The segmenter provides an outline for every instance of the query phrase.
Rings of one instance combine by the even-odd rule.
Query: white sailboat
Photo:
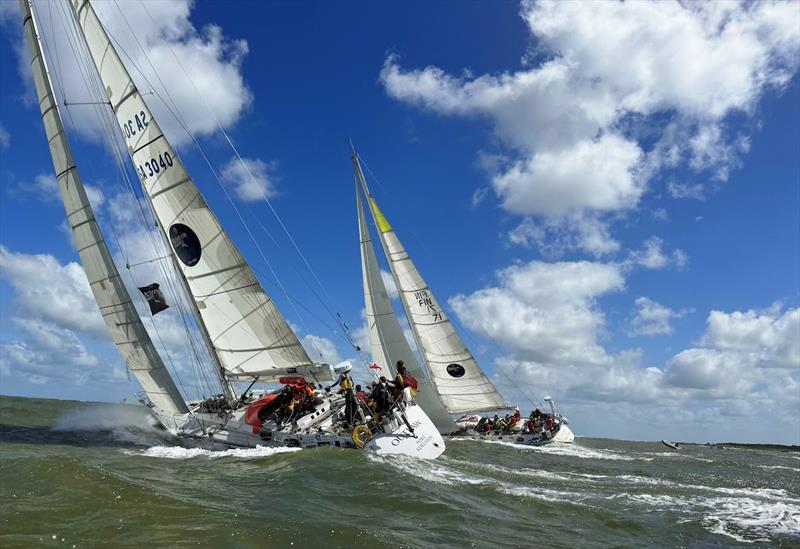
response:
[[[460,337],[430,288],[420,274],[390,223],[379,208],[367,185],[358,155],[352,154],[354,167],[366,316],[373,361],[388,372],[387,377],[394,376],[393,367],[399,359],[420,384],[416,399],[434,422],[441,433],[480,436],[473,430],[482,418],[479,414],[511,409]],[[365,197],[414,339],[427,369],[419,364],[405,337],[390,300],[378,266],[362,202],[362,191]],[[551,429],[528,429],[525,422],[521,421],[506,433],[482,434],[480,438],[493,438],[527,444],[543,444],[551,442],[573,442],[574,436],[561,415],[555,413],[550,400],[553,424]]]
[[[435,458],[446,449],[441,435],[406,390],[380,419],[358,406],[345,417],[346,401],[353,397],[352,388],[335,393],[318,391],[313,385],[350,370],[347,364],[337,369],[312,361],[286,321],[203,198],[143,98],[88,0],[67,0],[75,26],[104,90],[103,107],[114,117],[138,176],[147,205],[169,252],[170,260],[205,343],[223,394],[197,401],[185,401],[153,344],[116,267],[89,202],[68,142],[43,50],[34,5],[28,0],[20,0],[24,30],[45,129],[59,187],[76,247],[94,295],[117,348],[144,390],[141,400],[172,435],[217,442],[229,446],[283,445],[302,447],[335,446]],[[256,391],[237,395],[233,381],[288,384],[286,391]],[[279,417],[297,394],[307,393],[312,410],[302,413]]]

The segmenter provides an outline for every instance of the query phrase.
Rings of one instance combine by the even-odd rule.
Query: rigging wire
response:
[[[139,208],[139,219],[143,226],[147,228],[146,216],[141,209],[141,203],[135,198],[136,194],[131,183],[129,175],[125,168],[127,164],[120,154],[119,147],[116,121],[109,120],[111,116],[110,109],[102,108],[103,103],[97,101],[92,109],[105,135],[105,140],[116,163],[119,176],[127,183],[127,191],[131,192]],[[89,92],[102,96],[102,85],[97,82],[98,76],[89,65],[87,57],[90,53],[81,49],[81,45],[88,48],[79,38],[80,34],[75,24],[74,18],[67,16],[66,20],[72,23],[67,25],[67,33],[68,43],[75,59],[83,83]],[[185,394],[187,394],[185,385],[164,342],[163,338],[156,322],[151,318],[151,324],[161,344],[176,378]],[[179,299],[174,301],[178,304],[177,309],[185,328],[190,346],[193,351],[190,355],[193,368],[199,368],[196,361],[200,360],[193,342],[185,319],[182,313]],[[120,239],[112,222],[112,234],[116,242],[117,247],[123,254],[128,263],[128,255],[124,243],[124,239]],[[152,232],[145,228],[145,235],[149,238],[152,252],[154,242]],[[162,273],[167,281],[171,280],[162,268]],[[128,268],[128,276],[133,278],[133,272]],[[78,55],[76,48],[81,51],[85,55]],[[204,373],[198,380],[206,379]],[[149,244],[146,237],[145,244]],[[69,107],[67,108],[70,118]],[[60,2],[57,6],[61,8]]]
[[[196,94],[202,101],[206,109],[212,117],[219,130],[243,167],[251,181],[256,182],[248,163],[244,161],[235,145],[204,97],[199,91],[195,82],[191,75],[186,69],[172,47],[173,46],[169,46],[170,52],[175,60],[191,84]],[[332,302],[330,295],[296,242],[291,233],[267,196],[265,196],[261,199],[265,202],[309,272],[325,295],[328,301]],[[347,335],[345,336],[350,344],[355,348],[345,322],[339,313],[334,313],[328,305],[315,291],[314,294],[323,306],[339,325]],[[151,15],[144,2],[140,0],[140,3],[153,24],[156,24]],[[273,242],[278,243],[274,238],[259,221],[259,224]],[[234,205],[235,209],[246,229],[250,233],[246,223]],[[200,145],[188,129],[184,128],[190,135],[200,149]],[[301,278],[311,290],[311,286],[306,282],[304,277]],[[218,177],[217,179],[224,191],[225,189]],[[158,73],[154,70],[158,79],[160,80]],[[164,87],[167,94],[169,96],[168,90]],[[306,332],[308,330],[303,321]],[[302,322],[302,316],[298,315]],[[213,168],[209,165],[215,175]],[[226,190],[226,197],[228,194]]]
[[[211,162],[199,142],[186,124],[169,92],[151,62],[149,56],[136,38],[136,42],[140,48],[145,58],[153,69],[166,94],[169,98],[176,110],[171,109],[159,92],[154,90],[154,94],[161,100],[167,110],[192,140],[194,142],[212,174],[239,218],[264,262],[277,281],[283,293],[289,302],[304,328],[306,332],[310,333],[303,316],[295,306],[293,301],[289,298],[288,293],[276,273],[263,250],[253,234],[226,188],[222,183]],[[108,33],[109,38],[115,42],[118,50],[124,54],[128,60],[146,82],[151,85],[147,77],[132,57],[112,34]],[[313,339],[309,339],[309,343],[321,357],[322,354]],[[130,26],[125,15],[117,7],[129,28]]]

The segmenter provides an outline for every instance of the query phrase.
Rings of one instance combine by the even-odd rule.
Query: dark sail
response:
[[[170,307],[168,306],[165,301],[163,294],[159,288],[159,284],[153,282],[153,284],[143,287],[138,288],[143,294],[147,300],[151,310],[151,314],[154,315]]]

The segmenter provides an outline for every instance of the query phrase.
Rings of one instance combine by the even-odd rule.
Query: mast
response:
[[[370,210],[375,224],[413,334],[440,398],[450,413],[482,412],[507,408],[507,404],[483,371],[456,331],[428,285],[422,277],[388,221],[370,193],[357,163],[363,190],[370,205]]]
[[[61,198],[66,210],[68,223],[92,292],[118,351],[124,358],[128,369],[134,374],[154,406],[174,414],[186,414],[188,409],[173,380],[163,363],[145,328],[116,266],[97,222],[75,163],[72,151],[65,133],[34,17],[28,0],[20,0],[25,38],[30,56],[35,86]]]
[[[357,209],[358,216],[365,310],[368,331],[370,339],[373,361],[389,370],[388,378],[395,373],[393,367],[398,360],[402,360],[410,373],[417,379],[420,386],[416,397],[417,401],[441,433],[450,433],[456,431],[457,427],[438,395],[427,374],[420,365],[404,334],[385,287],[377,261],[365,215],[361,195],[360,186],[365,184],[357,156],[353,153],[352,160],[354,165]]]
[[[199,315],[197,319],[205,331],[211,348],[225,372],[224,378],[252,380],[257,377],[263,382],[278,381],[281,376],[295,375],[317,380],[332,380],[333,373],[330,365],[313,363],[290,327],[208,205],[141,95],[88,0],[70,0],[70,5],[117,120],[128,151],[162,233],[173,255],[175,263]]]

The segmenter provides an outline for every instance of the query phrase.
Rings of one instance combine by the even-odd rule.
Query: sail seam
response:
[[[145,144],[138,147],[134,150],[133,150],[132,154],[136,154],[140,151],[146,147],[150,145],[159,139],[163,138],[164,134],[162,132],[162,134],[154,138]]]
[[[192,180],[188,175],[187,177],[179,181],[157,191],[151,191],[151,199],[154,199],[162,194],[179,186],[183,185]]]
[[[202,299],[214,296],[228,293],[252,287],[258,286],[258,282],[254,283],[229,289],[218,291],[209,294],[203,295],[199,295],[193,296],[197,299]]]
[[[242,268],[246,266],[246,263],[240,263],[227,267],[214,271],[210,271],[206,273],[190,276],[186,275],[187,280],[195,280],[204,278],[210,276],[219,274],[224,272]]]
[[[260,347],[244,349],[227,349],[216,347],[216,351],[220,352],[234,353],[255,352],[266,351],[287,348],[294,346],[293,342],[288,344],[285,344],[272,346]]]

